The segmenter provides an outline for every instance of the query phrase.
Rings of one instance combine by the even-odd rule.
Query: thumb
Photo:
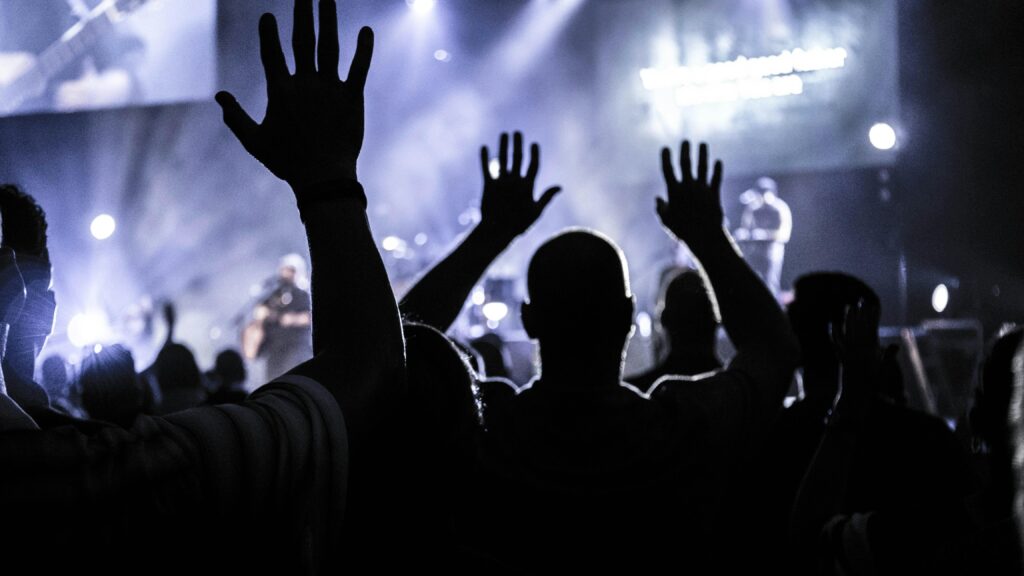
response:
[[[546,190],[541,196],[537,203],[538,207],[538,213],[542,212],[555,196],[559,194],[563,189],[559,186],[555,186]]]
[[[662,197],[656,197],[656,212],[662,221],[665,222],[666,218],[667,218],[668,206],[667,202]]]
[[[224,91],[216,93],[215,99],[222,109],[224,122],[240,142],[246,150],[255,155],[254,150],[259,126],[245,111],[231,93]]]

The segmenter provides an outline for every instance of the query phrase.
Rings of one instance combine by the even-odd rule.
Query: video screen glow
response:
[[[885,159],[870,143],[867,133],[874,124],[898,119],[898,71],[895,2],[889,0],[646,0],[609,3],[603,6],[606,38],[599,61],[603,86],[609,86],[606,118],[629,118],[630,126],[620,126],[620,134],[631,126],[639,143],[687,137],[715,142],[719,155],[744,170],[800,170],[871,164]]]
[[[60,112],[185,101],[208,98],[213,94],[216,77],[216,0],[0,0],[0,116],[56,111]]]

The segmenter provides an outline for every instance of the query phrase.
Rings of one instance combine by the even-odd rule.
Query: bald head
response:
[[[629,287],[626,262],[620,249],[607,237],[585,229],[570,229],[550,239],[537,250],[530,262],[527,279],[530,302],[524,306],[524,324],[533,337],[550,340],[568,338],[606,344],[609,348],[620,347],[628,334],[632,324],[633,303]]]
[[[537,250],[530,262],[527,280],[529,294],[532,305],[546,309],[554,307],[568,311],[606,302],[619,301],[630,296],[626,261],[620,249],[608,238],[598,233],[582,229],[570,229],[550,239]]]

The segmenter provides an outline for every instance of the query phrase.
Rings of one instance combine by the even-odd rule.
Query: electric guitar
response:
[[[0,115],[7,115],[15,112],[27,101],[44,93],[50,80],[58,75],[107,35],[129,14],[147,2],[147,0],[104,0],[67,31],[56,41],[37,56],[23,53],[0,55]]]

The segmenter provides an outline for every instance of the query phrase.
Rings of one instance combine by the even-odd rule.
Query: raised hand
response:
[[[487,146],[482,146],[480,155],[484,184],[481,206],[481,227],[485,231],[506,236],[510,241],[527,230],[540,216],[545,208],[562,189],[557,186],[549,188],[538,199],[534,199],[534,189],[540,161],[540,150],[538,144],[532,143],[530,149],[530,160],[524,176],[522,169],[524,155],[522,133],[514,132],[511,165],[509,163],[509,134],[503,133],[500,138],[499,149],[499,175],[493,178],[490,169],[490,155]]]
[[[691,167],[690,142],[685,140],[681,145],[680,164],[683,178],[677,179],[672,162],[670,148],[663,148],[661,157],[663,173],[667,188],[667,200],[659,197],[656,201],[657,212],[663,224],[671,233],[691,247],[715,235],[721,235],[723,231],[723,213],[721,205],[720,191],[722,175],[722,161],[715,162],[710,182],[708,180],[708,153],[706,144],[700,143],[696,179],[693,175]]]
[[[878,327],[880,315],[880,310],[877,303],[871,303],[861,298],[853,305],[847,307],[843,318],[830,324],[830,334],[840,362],[846,367],[853,365],[860,367],[867,367],[871,364],[876,363],[881,360],[881,351],[878,335]]]
[[[841,387],[832,412],[832,420],[839,421],[844,419],[857,422],[862,420],[876,388],[881,360],[881,350],[878,337],[880,310],[878,303],[860,299],[853,305],[847,307],[841,320],[830,325],[831,338],[842,366]]]
[[[319,0],[320,37],[318,46],[315,33],[312,0],[296,0],[294,7],[294,28],[292,42],[296,69],[294,75],[289,72],[282,49],[274,16],[268,13],[261,17],[259,26],[261,55],[267,83],[268,103],[264,120],[259,125],[241,108],[234,96],[227,92],[218,92],[216,99],[223,109],[225,122],[246,149],[275,175],[290,184],[301,195],[300,189],[331,181],[356,179],[356,162],[362,146],[364,130],[364,89],[373,50],[373,32],[366,26],[360,30],[357,46],[346,81],[339,78],[339,46],[336,1]]]

